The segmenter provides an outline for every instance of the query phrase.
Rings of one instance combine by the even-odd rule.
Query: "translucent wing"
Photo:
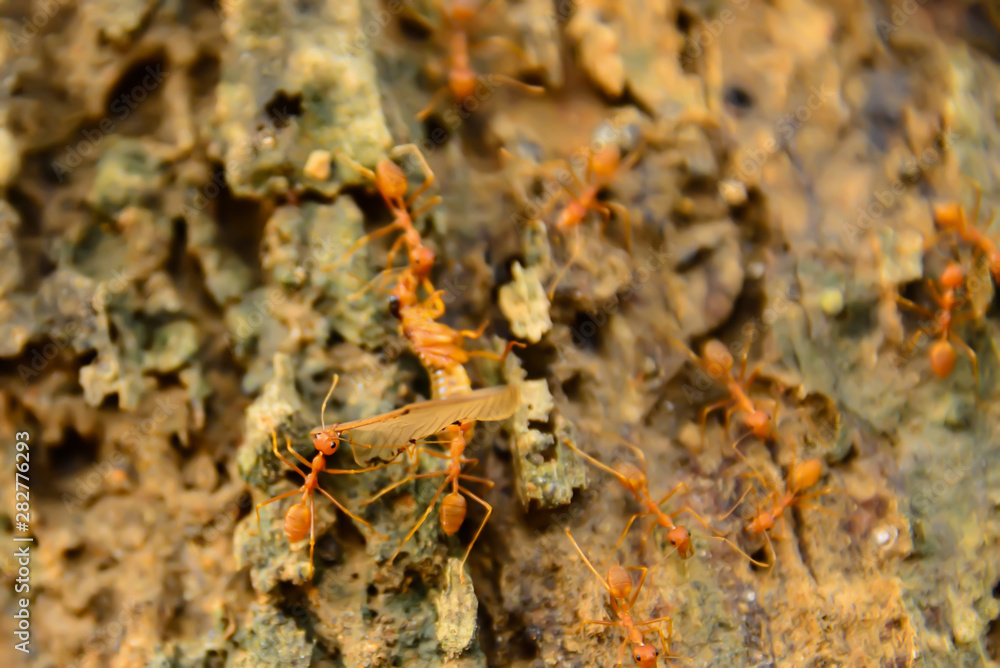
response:
[[[421,439],[439,432],[447,426],[456,422],[477,421],[493,421],[506,419],[514,413],[518,405],[519,395],[516,386],[498,386],[476,390],[468,394],[411,404],[390,412],[328,427],[327,431],[338,431],[355,444],[376,447],[392,445],[396,446]],[[316,428],[311,433],[321,432],[322,428]]]

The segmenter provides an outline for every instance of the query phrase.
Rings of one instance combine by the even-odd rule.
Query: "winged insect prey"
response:
[[[448,426],[457,422],[504,420],[513,415],[521,399],[516,386],[504,385],[475,390],[468,394],[456,395],[447,398],[414,403],[386,413],[326,427],[319,427],[311,430],[315,442],[329,442],[345,439],[352,445],[368,450],[366,462],[376,458],[390,457],[398,453],[399,445],[419,440],[440,432]],[[362,461],[355,449],[355,461]],[[391,454],[385,450],[392,447]]]

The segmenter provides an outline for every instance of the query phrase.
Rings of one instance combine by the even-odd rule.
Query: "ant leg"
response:
[[[682,513],[686,512],[699,522],[704,527],[714,533],[721,535],[719,531],[713,527],[696,512],[688,506],[685,506],[670,514],[672,520],[676,521],[676,517]]]
[[[314,573],[314,557],[315,535],[315,519],[316,515],[315,510],[315,498],[314,494],[309,494],[310,512],[310,522],[309,563],[308,580],[312,580]]]
[[[707,425],[707,418],[710,413],[718,409],[728,405],[732,402],[732,398],[727,398],[704,407],[699,416],[699,421],[701,428],[702,442],[704,443],[706,439]]]
[[[477,483],[486,485],[490,490],[495,484],[493,481],[483,478],[468,475],[463,473],[459,476],[462,480],[466,480]]]
[[[325,496],[342,512],[365,526],[380,538],[386,539],[389,537],[374,529],[374,528],[369,522],[353,513],[344,506],[325,490],[321,487],[317,487],[317,490]]]
[[[622,485],[628,487],[629,483],[628,478],[619,472],[606,465],[578,448],[571,440],[566,440],[565,445],[587,460],[593,465],[616,477]]]
[[[724,514],[718,518],[718,521],[723,521],[731,515],[742,504],[746,497],[753,489],[753,486],[747,488],[743,494],[734,506],[728,511]]]
[[[530,94],[537,95],[543,95],[546,91],[544,87],[525,83],[513,77],[507,75],[496,73],[491,74],[493,79],[517,87]]]
[[[953,332],[950,332],[950,338],[963,348],[969,356],[972,363],[974,373],[975,385],[975,390],[978,398],[980,384],[978,366],[978,359],[977,355],[971,347]]]
[[[766,568],[768,564],[758,561],[754,559],[737,545],[734,542],[723,536],[706,536],[703,538],[722,541],[729,545],[733,550],[748,560],[748,561],[757,566]]]
[[[577,175],[568,161],[561,159],[556,159],[538,166],[539,171],[548,175],[551,170],[555,167],[560,167],[572,178],[579,190],[584,191],[586,187]],[[557,177],[553,177],[559,186],[575,199],[579,199],[563,180]]]
[[[467,339],[473,340],[477,339],[481,337],[485,331],[489,323],[488,319],[482,323],[478,329],[474,330],[459,330],[459,334],[463,337]]]
[[[375,501],[391,491],[407,483],[415,480],[448,475],[446,471],[437,471],[428,473],[410,475],[390,485],[368,499],[363,501],[358,505],[365,506]]]
[[[685,494],[690,491],[686,483],[682,481],[676,485],[673,489],[666,494],[657,502],[657,506],[661,506],[667,501],[683,489]]]
[[[387,225],[361,237],[333,264],[322,267],[321,270],[327,271],[335,269],[341,265],[345,260],[362,247],[371,241],[386,235],[400,228],[399,224],[393,223]]]
[[[499,355],[490,351],[483,351],[479,350],[475,351],[469,351],[465,354],[470,357],[478,357],[492,359],[499,363],[503,363],[514,347],[525,348],[528,346],[523,343],[515,341],[510,341],[507,344],[503,353]]]
[[[915,303],[910,300],[895,293],[890,296],[892,296],[899,305],[910,310],[929,318],[934,318],[935,314],[930,310],[923,306]]]
[[[574,246],[569,259],[550,287],[547,295],[550,302],[554,299],[555,293],[557,287],[577,258],[581,249],[580,234],[580,225],[575,225]]]
[[[386,270],[392,268],[395,259],[395,255],[406,241],[405,235],[400,235],[393,243],[388,252],[386,258]]]
[[[411,196],[405,203],[406,207],[410,208],[419,195],[434,183],[435,176],[418,146],[412,143],[401,145],[396,147],[390,151],[390,155],[399,156],[406,154],[413,155],[424,175],[424,182]]]
[[[644,585],[649,570],[647,567],[639,566],[625,568],[628,571],[637,571],[641,572],[640,578],[638,583],[633,591],[633,596],[629,599],[628,606],[630,609],[634,606],[638,596]]]
[[[311,462],[304,457],[299,453],[293,449],[291,445],[291,441],[290,437],[286,436],[286,447],[291,454],[296,458],[303,464],[311,469],[312,467]]]
[[[626,207],[616,202],[607,202],[605,207],[613,210],[623,221],[626,235],[626,250],[631,255],[632,251],[630,215]]]
[[[451,480],[447,477],[439,487],[436,492],[424,513],[415,525],[400,544],[388,562],[390,566],[409,540],[414,535],[430,514],[434,508],[439,497]]]
[[[287,459],[279,452],[276,438],[276,434],[272,429],[272,436],[273,452],[278,459],[283,462],[286,466],[295,471],[305,478],[308,476],[303,471],[298,468],[298,466]],[[307,463],[310,467],[312,465]],[[291,449],[289,443],[289,449]]]
[[[440,196],[435,196],[430,199],[422,206],[411,211],[411,218],[415,218],[435,206],[443,202],[443,198]]]
[[[266,501],[256,504],[256,513],[258,525],[258,530],[257,535],[259,535],[261,531],[260,508],[271,503],[281,500],[302,492],[301,487],[278,495]]]
[[[564,529],[567,536],[582,559],[589,570],[596,576],[607,591],[611,595],[611,590],[610,586],[603,576],[600,575],[572,536],[569,528],[568,527]],[[616,623],[612,623],[609,625],[617,625]],[[591,623],[587,619],[586,623]],[[608,623],[604,623],[603,624],[608,625]]]
[[[650,513],[638,513],[631,516],[627,524],[618,541],[615,545],[612,552],[612,560],[616,554],[617,554],[629,531],[636,520],[650,515]]]
[[[356,474],[369,472],[381,469],[399,463],[393,460],[394,461],[384,462],[375,466],[358,469],[332,469],[326,468],[322,469],[322,472],[335,475],[344,474]]]
[[[425,121],[444,97],[451,93],[448,86],[441,86],[433,95],[427,106],[422,110],[416,114],[416,118],[421,121]]]
[[[530,63],[530,60],[525,52],[518,45],[508,38],[497,35],[484,38],[469,44],[470,51],[492,46],[502,46],[525,64]]]
[[[478,538],[485,526],[492,513],[493,508],[490,504],[460,485],[458,489],[467,496],[481,504],[486,510],[486,514],[483,520],[469,544],[460,565],[460,580],[464,583],[464,565],[471,551],[474,544]]]
[[[349,156],[346,152],[341,149],[336,149],[334,152],[335,156],[341,159],[354,169],[362,174],[371,181],[377,182],[377,177],[374,171],[362,165]]]

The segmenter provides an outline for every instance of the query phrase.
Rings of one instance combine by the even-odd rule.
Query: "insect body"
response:
[[[724,423],[728,431],[730,416],[737,410],[743,410],[745,424],[755,436],[761,439],[774,437],[774,421],[771,416],[749,397],[746,390],[760,372],[760,368],[755,369],[749,376],[745,376],[748,346],[743,350],[739,375],[733,378],[732,371],[734,361],[732,356],[721,341],[714,339],[710,340],[704,345],[702,357],[699,357],[685,345],[671,338],[674,343],[683,349],[693,362],[712,378],[724,384],[729,392],[729,398],[721,400],[704,408],[700,415],[700,421],[703,439],[705,433],[708,414],[720,408],[729,407],[725,414]],[[775,401],[775,411],[778,405]]]
[[[466,442],[465,433],[461,424],[452,424],[444,431],[443,442],[448,450],[447,454],[423,447],[416,448],[416,453],[423,453],[432,457],[445,460],[447,464],[443,470],[410,475],[385,488],[361,504],[366,505],[373,502],[393,490],[411,481],[442,476],[445,478],[437,490],[424,513],[400,544],[389,561],[390,566],[406,544],[432,512],[438,499],[447,487],[451,485],[451,491],[441,501],[440,520],[443,531],[448,535],[454,535],[464,522],[467,508],[466,496],[474,500],[486,509],[486,515],[472,539],[462,559],[459,571],[464,583],[464,565],[475,543],[486,524],[492,512],[492,506],[487,502],[460,484],[461,480],[480,483],[492,489],[494,483],[486,479],[468,475],[462,472],[463,466],[467,464],[475,466],[479,460],[464,457]]]
[[[571,442],[565,443],[572,449],[592,464],[616,477],[625,489],[633,495],[641,510],[631,516],[614,549],[615,554],[624,541],[633,524],[646,517],[653,517],[655,521],[649,524],[642,537],[643,547],[652,533],[658,526],[667,532],[667,540],[682,559],[689,559],[694,553],[690,532],[687,528],[676,524],[675,518],[685,512],[692,516],[708,530],[717,533],[698,513],[687,505],[671,513],[665,512],[661,506],[682,490],[687,491],[687,486],[683,481],[657,501],[652,498],[649,487],[644,456],[639,448],[619,438],[621,443],[636,453],[640,463],[639,467],[626,463],[619,464],[617,470],[613,469],[580,450]],[[714,535],[707,538],[725,542],[737,552],[754,563],[753,559],[725,537]]]
[[[645,581],[648,570],[644,567],[635,567],[627,569],[617,564],[612,565],[606,578],[600,575],[566,528],[565,533],[588,568],[598,579],[609,593],[611,607],[618,621],[582,620],[578,630],[589,624],[620,627],[625,633],[620,647],[617,665],[622,667],[626,645],[631,643],[633,660],[642,668],[655,668],[660,652],[653,644],[645,642],[644,634],[654,628],[660,637],[666,659],[679,658],[671,654],[669,648],[669,640],[672,634],[672,622],[668,616],[637,622],[633,617],[632,610]],[[641,574],[638,586],[633,589],[629,570],[638,570]],[[660,624],[664,622],[668,623],[668,633],[664,634]]]
[[[310,549],[308,579],[311,579],[314,571],[313,558],[315,539],[315,516],[314,493],[318,491],[325,496],[342,512],[363,525],[381,538],[388,538],[374,530],[370,523],[350,511],[319,485],[318,473],[341,474],[358,474],[383,468],[386,464],[360,469],[326,469],[326,455],[319,451],[310,462],[291,447],[290,439],[286,439],[286,446],[289,452],[309,470],[308,474],[282,455],[278,448],[276,433],[272,430],[271,435],[274,455],[289,468],[298,473],[305,480],[300,488],[283,493],[256,505],[258,533],[260,529],[260,508],[276,501],[301,493],[301,500],[288,508],[284,522],[284,532],[289,541],[293,543],[300,541],[308,535],[310,540]]]
[[[979,218],[982,190],[978,183],[973,182],[976,193],[973,211],[971,218],[966,218],[964,208],[956,203],[952,203],[935,206],[932,212],[934,220],[939,227],[943,229],[944,233],[953,232],[970,244],[987,259],[989,268],[995,282],[1000,284],[1000,250],[995,241],[991,239],[975,226]],[[939,235],[928,241],[932,244]]]
[[[964,283],[964,270],[958,262],[950,262],[941,275],[940,283],[944,290],[940,293],[931,281],[927,281],[927,288],[939,308],[936,313],[901,296],[896,296],[899,303],[906,308],[920,313],[934,322],[938,338],[931,346],[929,353],[932,371],[939,378],[946,378],[951,374],[956,362],[956,354],[952,341],[958,344],[969,356],[972,363],[977,393],[979,386],[978,361],[976,353],[960,338],[956,335],[953,328],[957,323],[976,317],[971,313],[954,314],[956,310],[966,301],[958,296],[958,291]],[[917,338],[926,332],[922,331],[917,333]],[[906,346],[909,350],[916,341]]]

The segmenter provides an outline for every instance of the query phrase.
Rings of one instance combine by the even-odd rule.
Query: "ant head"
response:
[[[733,356],[722,342],[717,339],[711,339],[704,344],[702,354],[704,361],[712,368],[721,367],[722,373],[729,372],[732,368],[734,363]]]
[[[653,645],[644,643],[638,645],[633,648],[633,658],[636,664],[642,668],[654,668],[657,664],[657,659],[659,652]]]
[[[607,580],[612,598],[623,599],[627,598],[631,595],[633,586],[631,577],[627,570],[618,564],[614,564],[609,568]]]
[[[747,532],[753,536],[758,536],[773,528],[775,524],[775,520],[773,514],[769,511],[763,511],[756,516],[746,528]]]
[[[335,436],[333,431],[321,431],[313,435],[313,444],[317,451],[325,455],[332,455],[336,450],[339,444],[339,439]]]
[[[400,167],[387,158],[382,158],[376,166],[376,183],[383,196],[389,199],[399,199],[404,197],[408,187],[408,183],[405,175]]]
[[[935,205],[932,209],[932,214],[935,222],[942,227],[956,227],[964,218],[964,213],[960,204],[954,203],[941,204]]]
[[[647,478],[644,472],[634,465],[627,463],[622,463],[618,465],[618,471],[625,479],[625,483],[630,491],[637,491],[647,486]]]
[[[621,152],[617,144],[610,144],[610,143],[591,155],[590,164],[592,172],[598,177],[609,178],[613,176],[621,161]]]
[[[768,413],[761,409],[757,409],[750,414],[746,419],[746,423],[756,437],[762,440],[768,438],[771,434],[771,418]]]
[[[418,245],[411,250],[409,254],[409,261],[411,266],[418,275],[423,276],[429,275],[435,263],[436,258],[433,250],[422,245]]]
[[[956,361],[956,354],[954,348],[950,342],[946,340],[937,340],[932,346],[930,352],[930,361],[933,372],[939,378],[945,378],[949,376],[955,365]]]
[[[573,199],[562,209],[558,216],[556,223],[556,229],[562,231],[570,229],[574,227],[578,224],[587,216],[587,208],[577,200]]]
[[[943,272],[940,279],[943,286],[949,289],[955,289],[961,286],[964,280],[964,271],[962,265],[957,262],[950,262],[946,267]]]
[[[461,68],[454,68],[450,71],[448,76],[449,86],[454,97],[460,102],[466,100],[474,95],[477,82],[476,73],[470,68],[465,67]]]
[[[689,531],[684,527],[676,526],[667,533],[668,542],[675,548],[682,559],[689,559],[693,554],[693,548],[691,542]]]

